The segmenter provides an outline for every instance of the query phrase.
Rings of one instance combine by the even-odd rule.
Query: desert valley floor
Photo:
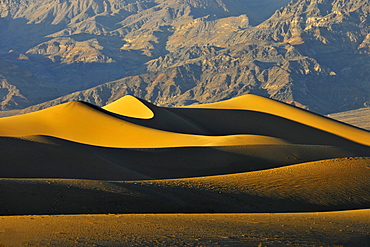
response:
[[[187,107],[169,108],[159,107],[132,96],[126,96],[102,108],[83,102],[70,102],[36,112],[0,119],[1,164],[0,169],[0,246],[297,246],[370,246],[370,132],[290,105],[255,95],[245,95],[226,101]]]

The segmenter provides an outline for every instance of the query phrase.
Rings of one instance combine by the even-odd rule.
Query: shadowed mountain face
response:
[[[127,94],[131,94],[157,104],[170,106],[219,101],[248,93],[262,95],[321,113],[328,113],[354,109],[370,105],[370,67],[369,2],[365,0],[336,1],[332,0],[289,1],[285,0],[244,1],[240,0],[142,0],[108,1],[96,0],[73,1],[67,0],[33,0],[29,1],[7,0],[0,7],[0,61],[16,68],[11,75],[0,70],[2,81],[1,110],[18,109],[40,103],[24,111],[28,112],[41,109],[67,101],[82,100],[101,106],[114,101]],[[26,73],[31,80],[24,80]]]

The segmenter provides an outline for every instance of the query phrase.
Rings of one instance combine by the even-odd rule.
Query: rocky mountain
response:
[[[16,65],[3,62],[0,62],[0,97],[2,100],[0,103],[0,110],[7,110],[17,108],[23,108],[35,103],[41,100],[45,100],[48,98],[43,95],[52,95],[56,96],[57,94],[56,90],[44,84],[28,71],[21,68]]]
[[[0,61],[26,71],[37,81],[33,89],[40,97],[29,96],[24,92],[25,96],[8,103],[10,91],[1,95],[3,109],[21,108],[38,103],[22,112],[28,112],[72,100],[83,100],[99,105],[107,104],[126,94],[131,94],[159,105],[183,105],[222,100],[248,93],[266,96],[321,113],[335,112],[370,106],[370,5],[368,0],[206,0],[55,0],[3,0],[0,9]],[[23,73],[13,74],[14,83],[24,84]],[[51,90],[42,91],[36,85],[42,86]]]

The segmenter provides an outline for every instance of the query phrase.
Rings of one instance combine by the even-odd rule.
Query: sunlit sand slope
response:
[[[161,108],[131,96],[127,96],[103,108],[112,112],[81,102],[71,102],[33,113],[0,119],[0,136],[48,135],[86,144],[109,147],[128,148],[149,148],[199,146],[219,146],[292,143],[307,144],[331,145],[356,148],[365,148],[370,142],[370,133],[291,106],[258,96],[246,95],[232,100],[211,104],[202,105],[201,109],[173,108]]]
[[[356,148],[366,148],[369,143],[367,139],[369,136],[369,132],[323,117],[292,106],[269,99],[253,95],[246,95],[231,100],[217,103],[194,106],[196,108],[168,108],[158,107],[143,100],[135,98],[131,96],[126,96],[119,100],[105,107],[108,111],[111,105],[114,106],[115,113],[121,115],[121,118],[129,122],[148,127],[168,131],[191,134],[214,135],[250,134],[274,137],[286,140],[292,143],[304,144],[346,146]],[[125,98],[133,102],[131,105],[134,109],[135,105],[146,106],[148,111],[156,112],[152,119],[141,119],[139,113],[137,118],[126,117],[130,105],[126,104]]]
[[[172,108],[167,108],[159,107],[144,100],[135,97],[130,95],[127,95],[114,102],[103,107],[103,109],[107,110],[113,113],[118,114],[120,118],[124,119],[126,121],[151,128],[174,132],[183,133],[205,135],[211,134],[206,126],[199,126],[196,122],[184,117],[180,114],[177,114],[172,111]],[[156,113],[145,118],[144,118],[148,112]]]
[[[0,193],[6,200],[2,201],[0,214],[60,214],[83,213],[161,213],[197,212],[201,213],[214,212],[289,212],[354,209],[370,207],[370,158],[342,158],[301,164],[268,170],[226,175],[183,179],[151,180],[128,182],[109,181],[50,179],[0,179]]]
[[[48,215],[38,216],[14,216],[0,217],[0,239],[5,246],[152,246],[274,246],[282,247],[289,246],[336,246],[357,247],[369,245],[370,211],[366,210],[312,213],[266,214],[140,214],[114,215],[72,215],[52,216]]]
[[[11,117],[0,119],[0,136],[48,135],[86,144],[101,146],[125,148],[151,148],[166,147],[189,146],[214,146],[268,144],[279,144],[288,143],[280,139],[266,136],[248,135],[218,136],[210,136],[182,134],[158,130],[131,123],[110,114],[106,111],[88,104],[80,102],[70,102],[37,112]]]
[[[137,118],[146,119],[150,119],[154,117],[154,112],[142,102],[133,96],[129,95],[128,95],[116,101],[103,107],[102,108],[111,112],[114,113],[130,117]]]
[[[369,245],[370,169],[370,133],[366,131],[272,100],[257,96],[247,95],[227,101],[188,108],[162,108],[131,96],[127,96],[102,108],[81,102],[71,102],[33,113],[0,119],[0,215],[7,215],[0,218],[0,246],[120,246],[124,245],[155,246],[193,245],[198,246],[221,245],[252,246],[264,245],[271,246],[365,246]],[[363,209],[358,211],[321,213],[293,213],[307,212],[348,210]],[[166,213],[166,215],[146,215],[142,213]],[[74,216],[60,216],[60,214],[81,214]],[[175,213],[203,213],[185,215]],[[9,215],[40,215],[36,216],[13,216]],[[90,216],[85,214],[108,214]]]
[[[248,94],[243,96],[237,97],[230,100],[207,104],[188,106],[192,108],[217,109],[242,110],[256,111],[269,114],[291,120],[330,133],[361,144],[369,146],[370,144],[370,132],[359,129],[353,127],[333,120],[301,109],[287,104],[263,97],[250,94]]]

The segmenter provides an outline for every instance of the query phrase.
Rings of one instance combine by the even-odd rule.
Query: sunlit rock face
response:
[[[22,109],[40,103],[31,109],[36,110],[68,101],[83,100],[99,105],[107,104],[127,94],[132,94],[156,104],[169,106],[218,101],[249,93],[265,96],[321,113],[330,113],[370,106],[370,69],[369,3],[365,0],[336,1],[332,0],[289,1],[195,0],[164,0],[118,1],[86,0],[82,1],[60,0],[27,1],[7,0],[0,7],[0,60],[13,68],[11,73],[0,71],[2,78],[1,110]]]

